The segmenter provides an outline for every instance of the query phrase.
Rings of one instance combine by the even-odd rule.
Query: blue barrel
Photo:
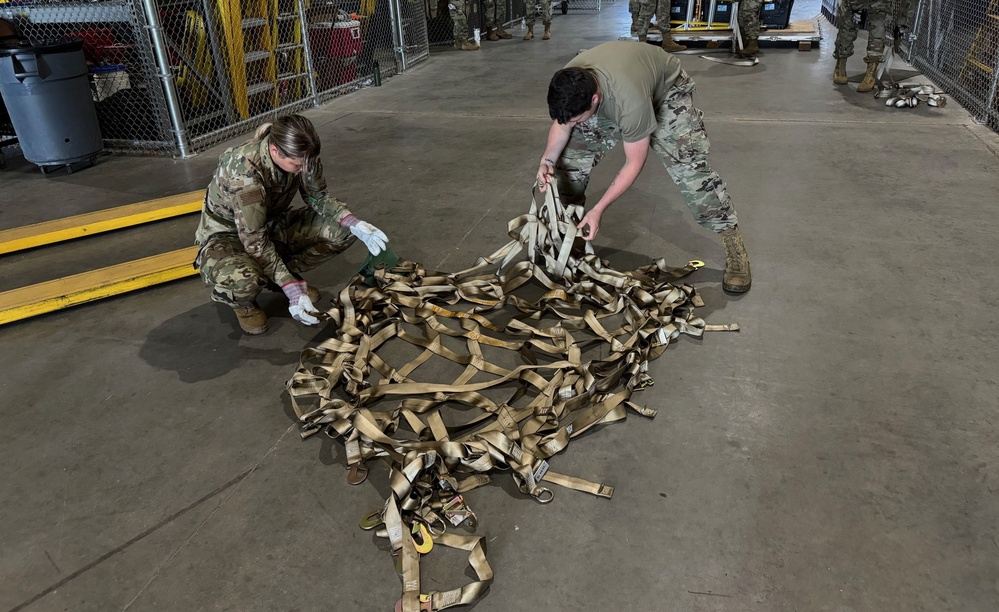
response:
[[[60,166],[88,160],[92,161],[104,147],[90,86],[82,40],[62,40],[53,42],[8,48],[0,47],[0,90],[25,159],[39,166]]]

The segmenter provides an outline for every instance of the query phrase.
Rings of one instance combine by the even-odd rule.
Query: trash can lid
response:
[[[22,40],[14,46],[5,45],[0,47],[0,57],[29,53],[30,54],[44,54],[70,52],[82,50],[83,46],[83,41],[79,39],[59,38],[57,39],[52,39],[28,41],[26,46]]]

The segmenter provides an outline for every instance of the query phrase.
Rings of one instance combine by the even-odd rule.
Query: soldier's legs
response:
[[[234,307],[252,307],[257,296],[268,281],[258,263],[246,252],[237,235],[221,234],[211,237],[201,250],[196,264],[199,268],[200,274],[206,285],[213,287],[211,300]]]
[[[639,0],[629,0],[629,11],[631,15],[632,19],[631,28],[631,34],[637,34],[637,24],[638,16],[640,5]]]
[[[874,0],[869,3],[867,25],[868,35],[867,54],[865,59],[869,63],[878,63],[883,61],[884,55],[886,31],[885,30],[885,24],[886,18],[892,8],[890,0]]]
[[[692,95],[695,83],[682,70],[669,95],[657,111],[658,127],[651,137],[651,145],[679,189],[698,224],[717,233],[733,228],[738,222],[735,209],[732,205],[724,183],[719,176],[708,164],[709,143],[704,127],[701,111],[693,106]]]
[[[726,264],[722,285],[725,291],[743,293],[750,289],[752,280],[749,262],[735,210],[730,201],[725,184],[707,162],[709,143],[703,123],[703,113],[693,105],[694,82],[682,70],[667,98],[657,111],[658,126],[651,139],[651,144],[684,197],[688,207],[700,225],[719,234],[725,252]]]
[[[592,169],[597,165],[604,155],[614,147],[620,139],[620,133],[613,124],[595,115],[585,122],[574,127],[570,139],[555,165],[555,175],[561,201],[565,204],[585,206],[585,192]]]
[[[552,22],[553,16],[551,4],[550,0],[542,0],[542,23],[546,26],[550,26]]]
[[[465,0],[450,0],[447,5],[453,24],[453,31],[454,43],[457,48],[461,43],[467,41],[470,35],[468,27],[466,9],[467,6]]]
[[[649,25],[652,17],[656,9],[656,0],[639,0],[639,7],[638,16],[635,25],[636,33],[643,42],[648,33]]]
[[[739,27],[744,43],[748,43],[750,39],[754,40],[759,38],[760,30],[760,10],[764,0],[741,0],[739,8],[738,19]]]
[[[525,13],[525,17],[526,25],[529,30],[534,28],[536,20],[536,4],[535,0],[523,0],[523,6]],[[548,6],[550,7],[550,2],[547,2]]]
[[[845,59],[852,56],[854,44],[858,34],[857,24],[854,20],[854,13],[863,8],[855,8],[855,0],[841,0],[837,9],[836,26],[838,30],[834,46],[834,50],[833,57],[839,59]]]
[[[271,235],[277,249],[291,273],[300,274],[312,269],[342,252],[356,241],[356,237],[346,228],[342,228],[335,223],[324,218],[310,208],[295,208],[276,221],[271,228]]]

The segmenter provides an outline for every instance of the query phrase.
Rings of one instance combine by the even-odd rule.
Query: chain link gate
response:
[[[94,99],[106,148],[112,152],[127,153],[150,153],[166,155],[174,153],[176,144],[153,47],[150,43],[146,18],[140,4],[125,0],[113,0],[96,3],[49,0],[31,0],[14,4],[0,4],[0,17],[10,21],[22,37],[36,42],[69,37],[83,40],[85,57],[91,67]]]
[[[391,76],[429,57],[424,0],[346,0],[335,3],[304,0],[106,0],[98,2],[55,0],[29,0],[15,4],[0,3],[0,16],[14,24],[22,38],[37,42],[65,37],[82,39],[106,150],[118,153],[190,156],[284,114],[317,105],[339,95],[373,84],[376,78]],[[13,135],[13,129],[0,120],[0,142]]]
[[[999,0],[921,0],[916,11],[907,60],[941,86],[978,119],[999,133],[999,96],[996,91],[999,77]]]

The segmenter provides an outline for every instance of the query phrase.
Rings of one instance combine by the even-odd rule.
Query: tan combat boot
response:
[[[867,62],[867,68],[864,76],[857,88],[857,92],[862,93],[873,91],[876,80],[875,73],[881,60],[865,58],[865,62]]]
[[[491,41],[498,41],[499,37],[497,33],[491,28],[486,27],[485,32],[485,39]]]
[[[238,306],[233,306],[239,325],[246,334],[251,335],[260,335],[267,331],[268,327],[267,318],[264,312],[254,303],[249,306],[244,307]]]
[[[503,29],[502,25],[498,25],[493,32],[495,34],[501,39],[511,39],[512,35]]]
[[[740,52],[740,55],[753,56],[759,53],[758,38],[747,38],[743,47]]]
[[[551,38],[551,34],[550,30],[551,24],[545,24],[544,27],[544,33],[542,37],[543,40],[548,40]]]
[[[533,30],[533,26],[528,26],[528,28],[523,40],[532,40],[534,37]]]
[[[454,48],[457,50],[479,50],[480,46],[471,41],[466,40],[464,41],[458,41],[454,43]]]
[[[746,293],[751,288],[751,274],[748,256],[744,246],[740,228],[736,226],[720,233],[726,257],[726,269],[723,276],[723,289],[728,292],[739,293]]]
[[[666,51],[672,53],[688,49],[685,45],[679,44],[673,40],[671,33],[669,28],[662,28],[662,34],[663,38],[662,43],[662,48]]]
[[[847,58],[840,58],[836,60],[836,65],[834,69],[834,73],[833,80],[834,84],[846,84],[848,81],[848,77],[846,69]]]

